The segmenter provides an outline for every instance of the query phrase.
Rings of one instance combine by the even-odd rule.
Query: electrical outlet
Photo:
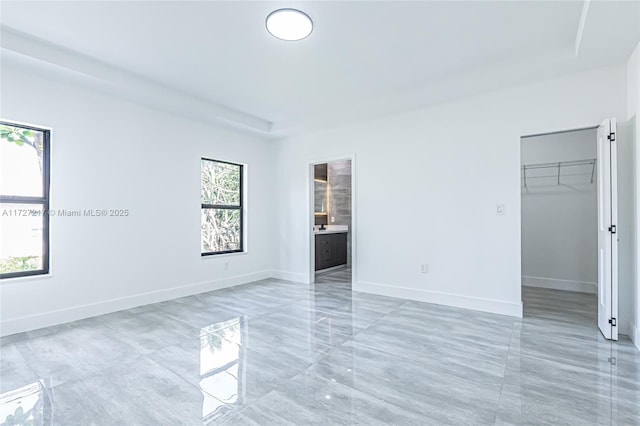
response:
[[[420,273],[426,274],[427,272],[428,274],[428,264],[421,264],[420,267]]]
[[[226,262],[224,264],[224,269],[227,270],[229,269],[229,264],[230,263]]]
[[[335,221],[335,217],[332,216],[331,218],[331,222],[334,223]]]

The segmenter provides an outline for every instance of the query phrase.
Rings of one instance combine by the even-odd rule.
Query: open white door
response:
[[[618,314],[618,243],[616,226],[617,222],[617,159],[616,120],[613,118],[604,120],[598,129],[597,149],[598,179],[597,193],[598,205],[598,326],[606,339],[618,340],[617,318]]]

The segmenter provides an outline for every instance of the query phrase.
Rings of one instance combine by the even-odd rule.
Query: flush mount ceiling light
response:
[[[295,41],[303,39],[309,36],[313,29],[313,23],[309,16],[300,10],[288,8],[275,10],[266,17],[266,27],[270,34],[279,39],[289,41]]]

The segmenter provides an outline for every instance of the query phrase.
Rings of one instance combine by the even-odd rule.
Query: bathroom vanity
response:
[[[315,269],[316,271],[343,265],[347,264],[347,229],[330,229],[325,230],[320,230],[314,231],[315,237]]]

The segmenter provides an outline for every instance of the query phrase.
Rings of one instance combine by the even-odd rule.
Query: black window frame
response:
[[[202,167],[202,161],[210,161],[214,163],[219,163],[231,165],[239,167],[239,205],[227,205],[211,204],[201,203],[201,218],[203,209],[216,209],[239,210],[240,220],[240,225],[239,248],[235,250],[228,250],[212,252],[201,252],[201,257],[244,252],[244,168],[244,164],[235,163],[227,161],[219,160],[205,157],[201,157],[201,169]],[[201,243],[201,251],[202,249],[202,229],[200,229]],[[200,182],[202,187],[202,176],[201,174]]]
[[[41,215],[43,221],[42,236],[43,249],[42,250],[42,268],[37,270],[23,271],[4,273],[0,273],[0,280],[11,278],[42,275],[48,274],[50,269],[50,218],[49,214],[50,202],[50,148],[51,130],[49,129],[21,123],[4,120],[0,120],[0,124],[18,128],[36,131],[43,134],[43,151],[42,155],[43,167],[43,193],[41,197],[27,196],[5,195],[0,194],[0,204],[42,204],[43,208]]]

